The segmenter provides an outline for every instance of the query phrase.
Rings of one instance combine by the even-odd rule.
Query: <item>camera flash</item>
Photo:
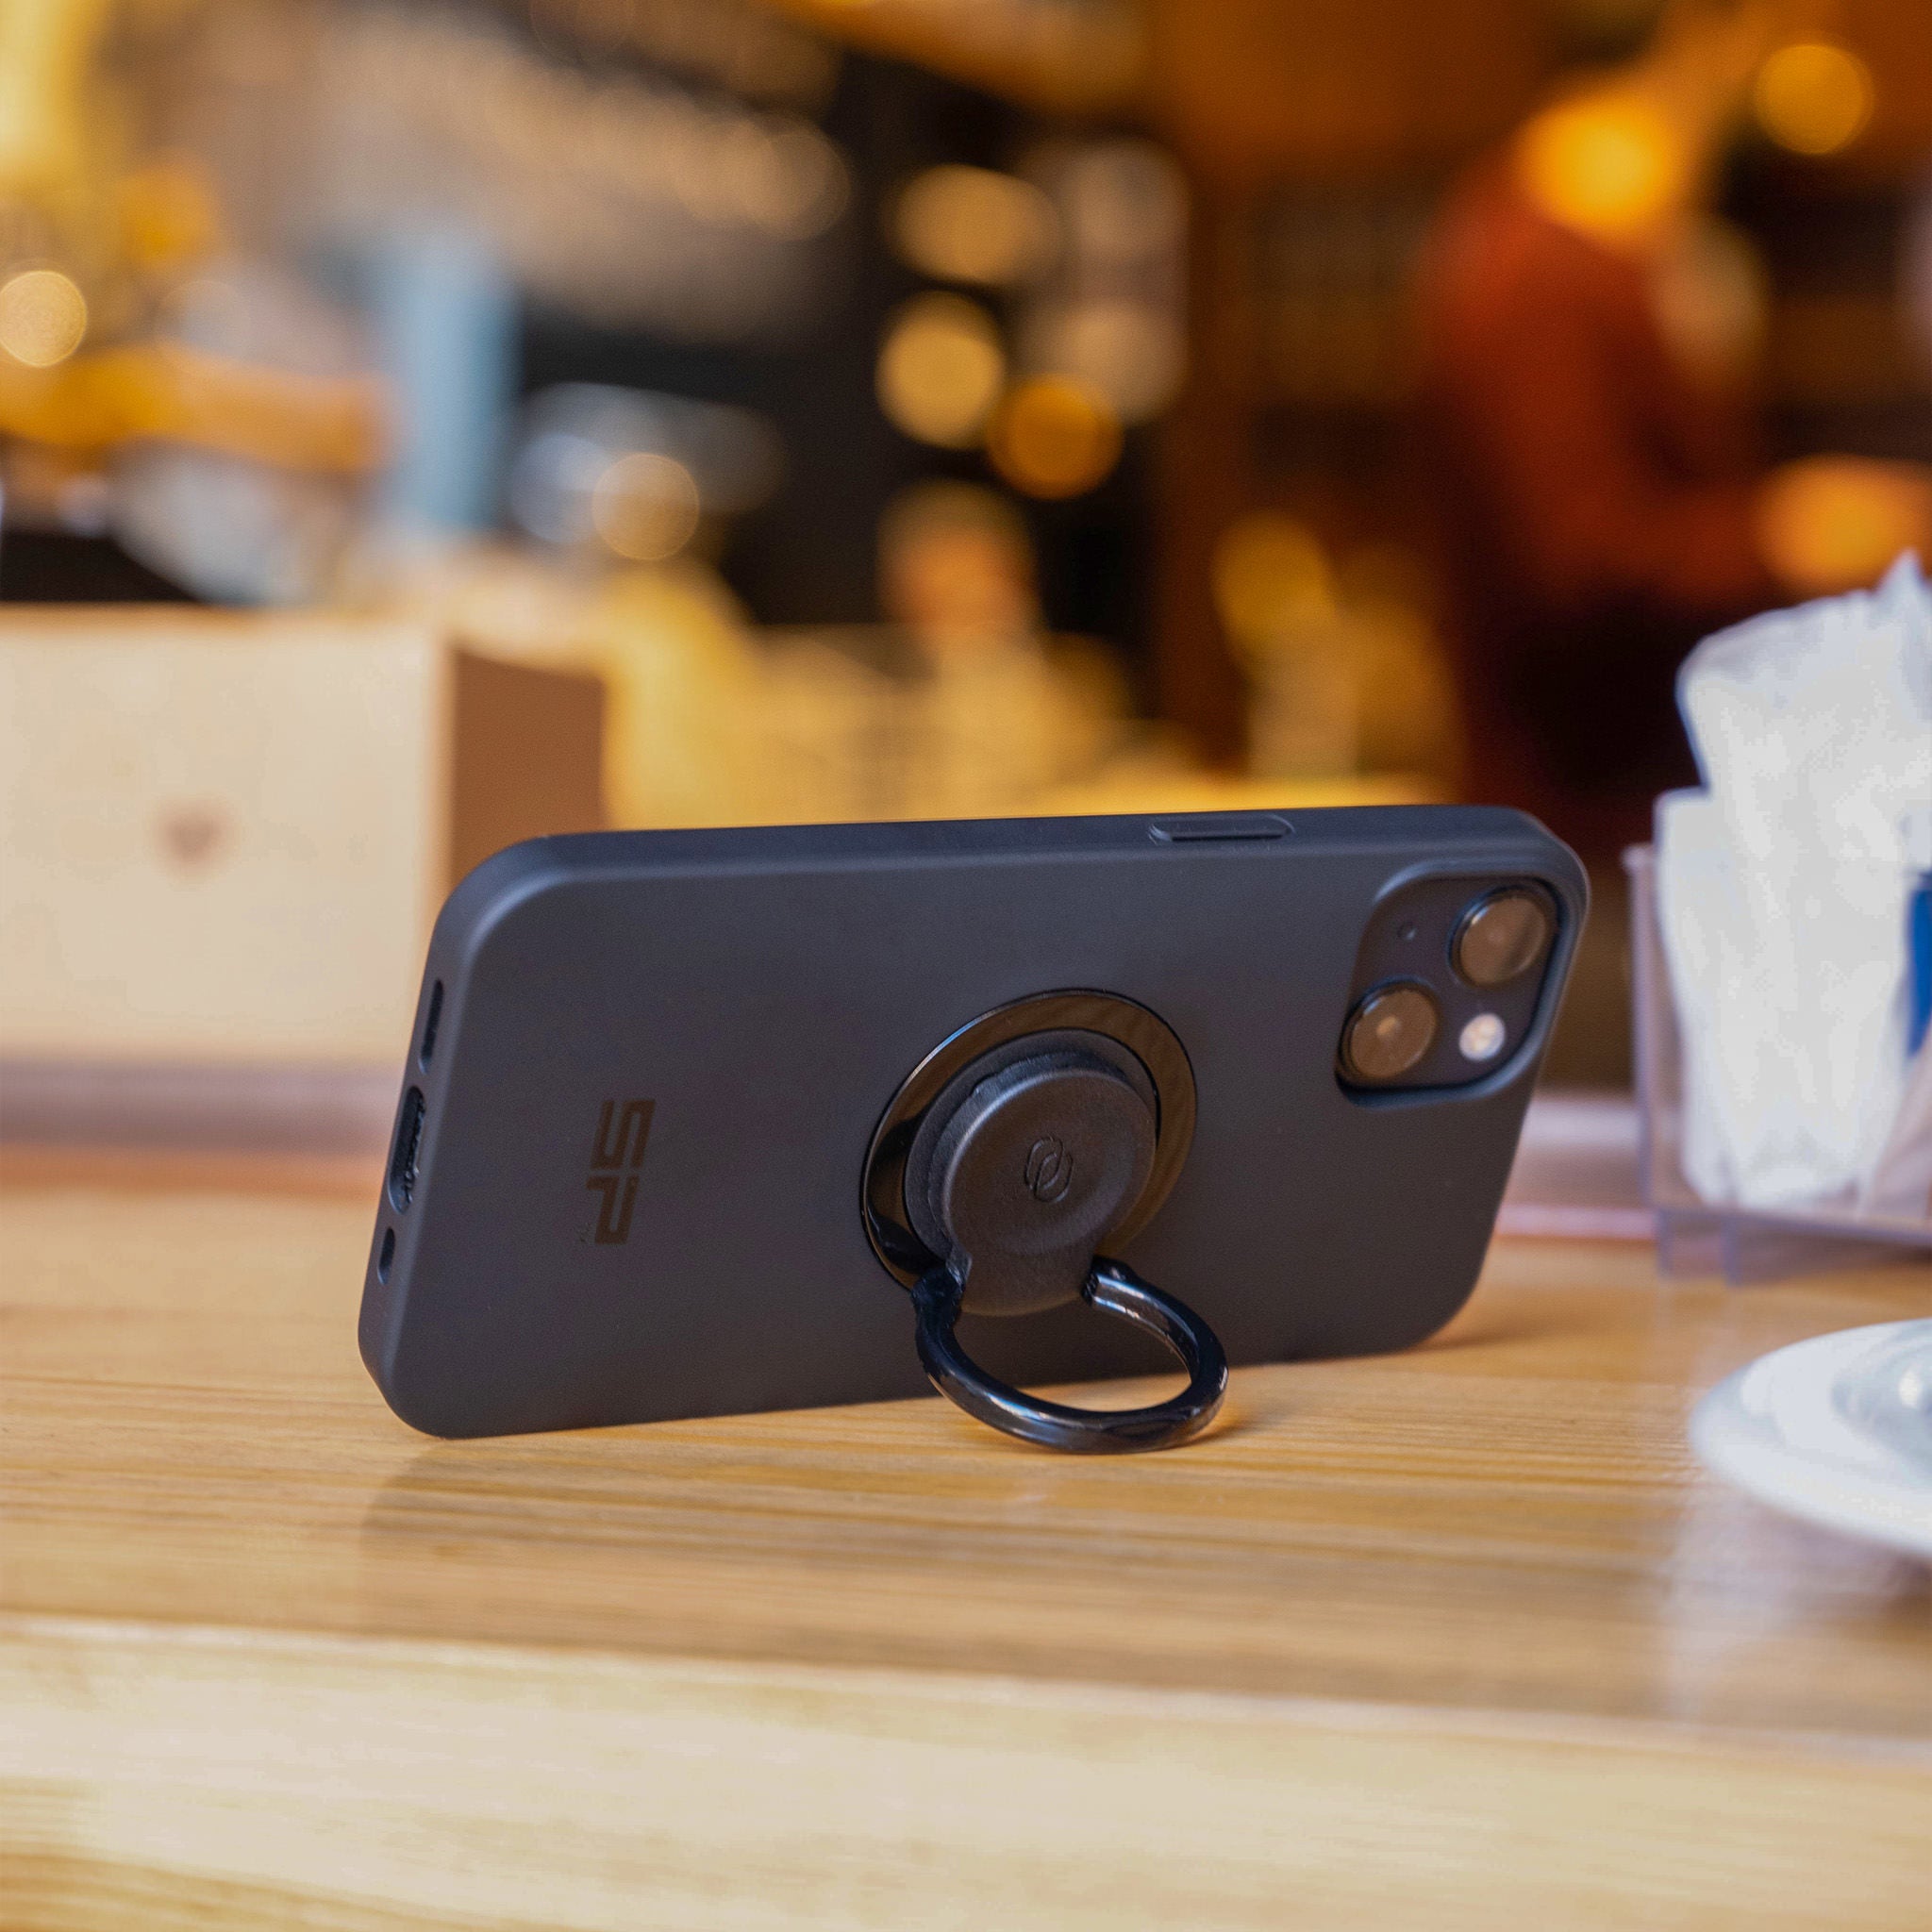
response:
[[[1485,1012],[1477,1015],[1467,1023],[1459,1035],[1459,1046],[1462,1056],[1471,1061],[1479,1062],[1491,1059],[1501,1050],[1506,1039],[1506,1025],[1497,1014]]]

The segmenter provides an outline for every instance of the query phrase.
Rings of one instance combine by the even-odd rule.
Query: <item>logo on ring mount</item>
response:
[[[1029,1150],[1023,1170],[1023,1176],[1028,1190],[1035,1198],[1045,1205],[1057,1205],[1066,1198],[1072,1188],[1074,1175],[1074,1159],[1071,1152],[1058,1136],[1047,1134],[1037,1139]]]

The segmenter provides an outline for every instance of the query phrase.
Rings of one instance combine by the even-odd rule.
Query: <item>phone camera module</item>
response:
[[[1452,963],[1464,983],[1480,988],[1499,987],[1520,977],[1544,957],[1554,934],[1554,917],[1541,895],[1524,888],[1507,888],[1485,896],[1469,908],[1457,925],[1452,945]]]
[[[1424,989],[1412,985],[1394,985],[1373,990],[1357,1005],[1344,1028],[1341,1058],[1350,1076],[1365,1082],[1387,1082],[1406,1074],[1426,1056],[1436,1040],[1440,1021],[1436,1001]]]

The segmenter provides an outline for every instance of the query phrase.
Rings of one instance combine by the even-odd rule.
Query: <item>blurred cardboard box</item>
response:
[[[20,1062],[318,1065],[394,1064],[406,1045],[428,930],[448,886],[481,858],[519,838],[599,824],[602,691],[594,679],[473,656],[417,625],[333,615],[245,614],[190,608],[20,607],[0,612],[0,1058]]]

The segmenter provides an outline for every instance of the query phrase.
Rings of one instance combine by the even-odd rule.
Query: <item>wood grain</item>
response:
[[[1924,1765],[1734,1740],[1660,1740],[1618,1725],[1390,1719],[1374,1708],[917,1674],[725,1666],[413,1643],[27,1624],[0,1644],[0,1686],[38,1785],[8,1834],[62,1845],[28,1854],[19,1880],[29,1926],[313,1923],[341,1926],[911,1925],[1271,1927],[1291,1924],[1562,1924],[1907,1926],[1924,1907]],[[1853,1845],[1874,1859],[1855,1875],[1839,1862]]]
[[[1686,1455],[1682,1423],[1697,1391],[1766,1348],[1824,1329],[1929,1311],[1932,1274],[1910,1266],[1745,1291],[1657,1284],[1641,1248],[1501,1243],[1472,1307],[1436,1343],[1400,1357],[1238,1373],[1226,1425],[1187,1451],[1124,1461],[1058,1460],[1006,1443],[932,1401],[458,1445],[426,1441],[390,1417],[356,1359],[353,1326],[371,1204],[341,1193],[237,1190],[211,1169],[143,1190],[67,1167],[14,1168],[0,1196],[0,1860],[7,1926],[310,1924],[333,1926],[1247,1924],[1407,1923],[1921,1924],[1924,1820],[1932,1814],[1932,1578],[1923,1567],[1779,1520],[1705,1478]]]

